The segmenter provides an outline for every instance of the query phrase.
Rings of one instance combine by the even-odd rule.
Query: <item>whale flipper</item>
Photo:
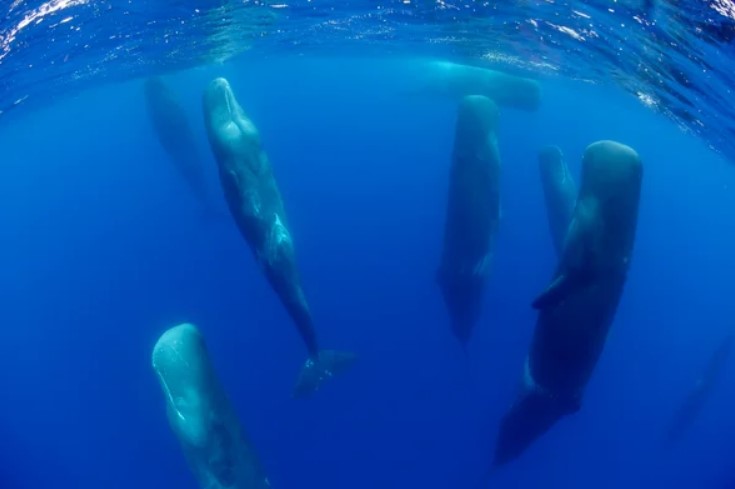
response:
[[[547,289],[534,300],[532,304],[533,309],[539,310],[558,305],[571,291],[591,283],[595,278],[592,264],[595,263],[595,251],[602,230],[600,225],[595,221],[599,220],[596,205],[578,205],[577,214],[572,221],[567,233],[563,254],[567,265],[559,271],[554,279]]]
[[[303,366],[294,390],[294,397],[299,398],[303,398],[307,397],[319,389],[324,381],[341,373],[349,368],[354,362],[357,357],[353,353],[333,350],[321,350],[316,358],[310,357]]]
[[[532,303],[532,307],[537,310],[545,309],[561,302],[571,289],[574,281],[568,274],[562,274],[557,277]]]
[[[560,275],[552,281],[545,291],[540,294],[532,303],[532,307],[537,310],[540,310],[555,306],[562,302],[572,291],[578,288],[583,287],[592,282],[595,276],[591,271],[579,270],[574,270]]]

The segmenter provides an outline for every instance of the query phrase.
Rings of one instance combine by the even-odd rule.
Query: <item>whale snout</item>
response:
[[[477,146],[485,144],[489,134],[495,132],[498,124],[499,114],[498,107],[490,98],[480,95],[470,95],[464,97],[461,101],[458,108],[456,125],[455,130],[455,146],[465,148],[476,148]]]
[[[614,195],[625,194],[628,190],[640,188],[642,173],[642,165],[639,155],[633,148],[617,142],[608,140],[602,140],[591,144],[586,148],[583,158],[583,181],[589,189],[596,193],[604,195]]]
[[[499,119],[499,111],[498,107],[494,101],[487,97],[482,95],[469,95],[462,98],[459,105],[458,112],[458,125],[477,127],[481,134],[485,134],[496,129]]]
[[[152,354],[152,366],[158,378],[167,406],[170,422],[177,435],[189,445],[200,447],[205,446],[208,438],[207,427],[207,418],[203,414],[209,411],[208,397],[211,381],[211,368],[203,338],[197,327],[187,322],[167,330],[157,341]]]
[[[153,363],[155,365],[161,362],[167,363],[167,354],[173,351],[179,350],[183,348],[190,349],[198,347],[202,339],[201,333],[192,323],[182,323],[165,331],[159,338],[154,347],[153,354]]]
[[[186,394],[192,389],[196,389],[204,382],[203,375],[206,371],[207,354],[202,335],[194,325],[188,323],[184,323],[168,330],[159,338],[154,347],[151,360],[153,368],[157,374],[164,390],[171,401]]]
[[[227,79],[220,77],[211,81],[206,90],[203,98],[205,114],[210,118],[210,122],[215,123],[222,123],[233,118],[237,106],[231,86]]]
[[[223,127],[230,123],[236,118],[239,111],[239,107],[231,86],[229,81],[225,78],[220,77],[211,81],[205,90],[203,99],[204,105],[204,116],[208,127],[215,130]]]
[[[221,95],[227,94],[232,92],[231,87],[229,82],[226,78],[222,77],[218,77],[210,82],[209,87],[209,91]]]
[[[228,80],[220,77],[211,81],[205,91],[203,97],[205,124],[212,149],[219,158],[251,149],[259,144],[259,137],[257,129],[247,116],[237,100]]]

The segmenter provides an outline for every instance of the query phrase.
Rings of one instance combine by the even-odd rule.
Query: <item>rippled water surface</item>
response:
[[[523,0],[499,2],[459,1],[282,1],[214,0],[200,1],[66,0],[34,1],[16,0],[2,3],[3,16],[0,27],[0,110],[6,119],[9,112],[48,102],[52,97],[73,92],[90,85],[195,66],[232,57],[246,50],[265,55],[284,53],[423,55],[448,58],[485,66],[516,70],[534,76],[562,76],[594,82],[619,84],[646,105],[669,116],[683,128],[693,132],[731,160],[735,159],[735,114],[732,101],[735,72],[735,4],[732,0],[682,1],[631,0],[586,2]]]

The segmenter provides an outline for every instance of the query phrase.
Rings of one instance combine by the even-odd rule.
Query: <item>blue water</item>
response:
[[[516,461],[495,474],[488,487],[735,488],[732,454],[735,362],[730,361],[700,416],[674,450],[661,450],[664,429],[722,337],[732,328],[731,278],[735,269],[734,172],[726,159],[710,149],[711,141],[680,130],[665,114],[652,111],[614,84],[590,84],[542,73],[543,104],[537,113],[503,110],[498,138],[503,165],[501,230],[480,320],[466,356],[453,337],[434,276],[440,255],[456,105],[450,100],[405,98],[391,80],[391,64],[376,52],[326,54],[320,49],[264,54],[255,49],[221,63],[208,63],[166,77],[188,111],[213,191],[218,190],[215,167],[202,125],[201,92],[211,78],[226,75],[246,111],[259,128],[284,197],[305,288],[323,346],[356,351],[360,362],[307,401],[292,400],[289,393],[305,357],[303,345],[230,219],[204,220],[197,202],[156,141],[145,110],[141,78],[115,71],[46,97],[42,81],[27,84],[43,102],[21,111],[0,128],[1,317],[0,488],[197,488],[166,419],[163,399],[150,363],[152,345],[165,329],[181,321],[195,322],[205,334],[215,366],[275,488],[475,487],[490,464],[498,423],[515,398],[535,320],[530,301],[546,286],[556,260],[548,230],[536,162],[538,148],[549,143],[561,146],[576,176],[584,147],[599,138],[616,139],[637,149],[645,168],[638,232],[630,275],[607,345],[590,383],[580,412],[561,421]]]

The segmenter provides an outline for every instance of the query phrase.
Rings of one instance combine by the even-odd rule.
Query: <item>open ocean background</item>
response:
[[[175,90],[189,117],[223,218],[205,220],[197,201],[155,138],[143,97],[144,72],[89,80],[61,94],[50,77],[40,77],[14,93],[9,84],[9,56],[0,67],[5,99],[12,101],[33,87],[33,109],[9,111],[0,118],[0,358],[0,488],[197,488],[166,419],[163,399],[150,363],[151,348],[162,331],[182,321],[194,322],[205,335],[215,367],[275,489],[474,488],[490,464],[499,420],[516,396],[536,316],[529,303],[546,286],[556,261],[547,223],[537,163],[537,150],[548,144],[560,145],[577,180],[584,147],[599,139],[615,139],[637,149],[645,166],[637,238],[628,282],[604,352],[586,392],[581,412],[562,420],[517,460],[495,474],[487,488],[735,488],[735,358],[731,358],[698,418],[673,450],[661,446],[665,429],[722,338],[734,329],[735,172],[724,148],[681,128],[661,111],[652,111],[616,83],[584,83],[576,78],[538,72],[543,100],[537,113],[502,108],[498,138],[502,164],[502,222],[480,321],[465,355],[450,331],[448,316],[434,278],[440,257],[456,105],[451,99],[407,97],[393,75],[411,52],[407,49],[350,53],[349,48],[261,52],[257,48],[230,58],[167,71],[166,82]],[[227,76],[241,105],[259,128],[284,198],[303,281],[323,347],[356,351],[360,361],[305,402],[289,397],[306,352],[299,337],[228,215],[205,134],[201,110],[201,92],[215,76]]]

